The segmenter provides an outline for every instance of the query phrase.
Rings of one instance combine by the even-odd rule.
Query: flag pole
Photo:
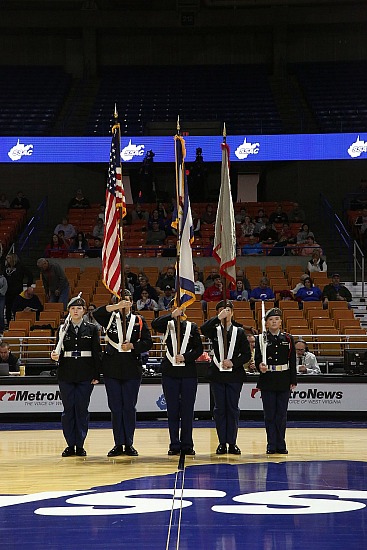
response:
[[[120,264],[121,275],[120,278],[120,300],[125,299],[125,269],[124,246],[123,214],[122,203],[122,196],[121,201],[116,204],[119,212],[119,224],[118,228],[119,238]],[[121,129],[120,124],[118,121],[118,116],[117,107],[115,103],[114,116],[114,125],[112,131],[118,131],[118,138],[119,154],[121,174],[121,183],[122,181],[122,166],[120,153],[121,147]],[[123,340],[126,341],[126,312],[125,307],[122,312],[122,320]]]
[[[179,188],[179,180],[177,152],[177,145],[175,142],[175,157],[176,179],[176,194],[177,216],[178,221],[177,228],[178,229],[177,236],[177,241],[176,248],[177,252],[176,265],[176,304],[180,309],[181,303],[180,266],[180,241],[181,223],[180,205],[179,201],[180,197]],[[181,346],[181,333],[180,329],[181,327],[180,318],[177,316],[176,321],[177,349],[179,350]],[[178,114],[176,128],[177,132],[177,136],[180,136],[180,120]]]
[[[228,319],[224,318],[224,332],[223,337],[224,353],[224,357],[228,356],[227,355],[228,348],[227,327],[227,320]],[[226,305],[227,297],[227,281],[226,277],[224,277],[223,288],[223,300],[225,305]],[[226,136],[227,138],[226,125],[224,121],[223,128],[223,143],[226,144]]]

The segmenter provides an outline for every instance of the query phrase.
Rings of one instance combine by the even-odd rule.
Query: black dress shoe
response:
[[[286,454],[284,455],[288,454],[288,450],[287,449],[283,449],[281,450],[276,450],[276,453],[279,454]]]
[[[138,456],[138,452],[132,445],[130,446],[125,446],[125,454],[129,456]]]
[[[84,448],[82,447],[76,447],[76,451],[75,452],[76,456],[81,456],[79,457],[87,456],[87,454]]]
[[[225,444],[219,444],[216,450],[216,454],[220,455],[228,453],[227,452],[227,448]]]
[[[276,454],[276,451],[271,449],[267,449],[266,452],[266,454]]]
[[[194,449],[192,448],[185,448],[181,450],[184,455],[195,456],[195,454],[196,454]]]
[[[173,449],[169,449],[168,451],[168,455],[171,456],[178,455],[180,454],[180,450],[178,449],[179,450]]]
[[[67,447],[66,447],[62,453],[61,457],[66,457],[75,456],[75,451],[74,447],[69,446]]]
[[[123,446],[121,445],[115,445],[107,454],[108,457],[115,457],[124,454]]]
[[[229,454],[240,455],[241,453],[241,451],[239,447],[235,444],[229,444],[228,448],[228,452]]]

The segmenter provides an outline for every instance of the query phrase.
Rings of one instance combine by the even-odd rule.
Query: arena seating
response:
[[[178,114],[184,122],[209,121],[221,123],[226,120],[227,129],[233,134],[272,134],[281,133],[282,129],[280,117],[270,88],[267,67],[263,65],[250,65],[200,66],[190,65],[190,67],[163,66],[105,67],[101,69],[101,83],[89,119],[86,132],[93,135],[108,135],[110,123],[112,119],[111,105],[118,104],[122,134],[130,135],[143,135],[149,122],[171,122],[174,129]],[[227,82],[231,83],[229,90]]]
[[[0,125],[2,135],[28,135],[35,136],[44,135],[50,132],[56,121],[71,84],[71,77],[65,73],[61,67],[15,67],[9,65],[0,67]]]
[[[367,63],[363,61],[350,61],[346,62],[337,62],[303,63],[295,64],[289,67],[290,72],[294,72],[297,77],[309,105],[314,113],[322,132],[364,132],[367,124],[367,107],[365,95],[367,84]]]

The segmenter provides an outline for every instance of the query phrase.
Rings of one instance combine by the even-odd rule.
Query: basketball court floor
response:
[[[265,432],[261,422],[241,423],[238,440],[243,455],[216,456],[217,437],[211,421],[197,423],[194,432],[196,457],[169,457],[166,421],[156,421],[138,424],[134,445],[139,451],[139,457],[107,458],[106,453],[113,445],[112,434],[108,423],[92,423],[86,444],[87,457],[60,458],[65,444],[58,424],[2,424],[0,450],[0,517],[1,549],[67,549],[202,550],[268,550],[319,549],[350,550],[367,548],[367,441],[365,424],[360,422],[323,424],[319,423],[289,423],[287,433],[288,455],[265,455]]]

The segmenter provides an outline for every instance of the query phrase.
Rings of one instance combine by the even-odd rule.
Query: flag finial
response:
[[[177,124],[176,126],[178,135],[180,132],[180,118],[178,114],[177,120]]]
[[[114,118],[116,122],[118,118],[117,106],[115,102],[114,113]]]
[[[223,130],[223,137],[225,138],[227,136],[226,125],[224,121]]]

